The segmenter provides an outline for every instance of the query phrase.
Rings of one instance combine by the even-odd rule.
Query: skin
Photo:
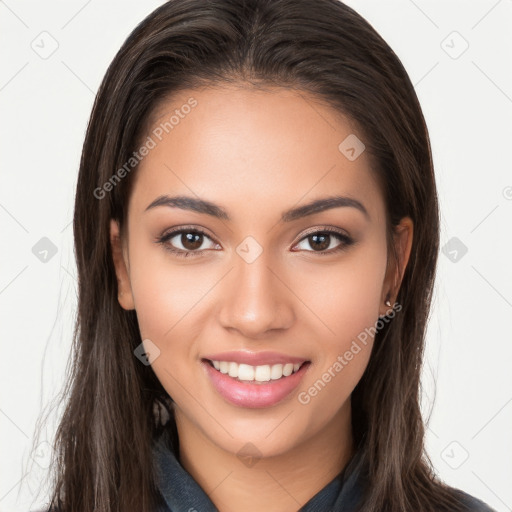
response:
[[[341,472],[354,452],[351,424],[350,395],[367,366],[373,342],[372,338],[308,404],[298,403],[297,394],[308,390],[366,328],[372,327],[389,308],[383,304],[388,293],[393,304],[410,254],[413,230],[411,219],[403,218],[394,237],[401,264],[392,261],[387,255],[385,203],[365,152],[350,162],[337,147],[350,133],[364,139],[349,120],[305,92],[282,89],[259,91],[252,88],[229,86],[183,91],[157,110],[151,130],[193,95],[199,104],[140,162],[128,206],[127,237],[120,239],[118,223],[111,221],[111,239],[119,289],[119,302],[124,309],[136,309],[142,340],[149,339],[161,350],[151,367],[173,399],[180,442],[180,462],[208,494],[220,512],[248,511],[296,511]],[[308,359],[313,362],[297,390],[274,407],[251,409],[233,405],[224,400],[210,383],[200,363],[205,354],[244,349],[255,351],[271,350]],[[209,235],[197,243],[203,255],[179,258],[154,241],[161,235],[183,226],[200,228]],[[161,194],[201,197],[223,207],[233,219],[229,221],[191,211],[161,206],[144,211]],[[281,212],[333,194],[360,200],[370,218],[354,207],[337,207],[289,222],[280,222]],[[323,248],[332,253],[321,255],[306,230],[321,231],[327,227],[342,230],[355,241],[340,252],[332,252],[344,242],[333,235]],[[254,238],[264,251],[249,265],[235,250],[248,235]],[[249,468],[236,453],[249,442],[257,448],[261,458]],[[168,244],[180,249],[192,247],[176,235]]]

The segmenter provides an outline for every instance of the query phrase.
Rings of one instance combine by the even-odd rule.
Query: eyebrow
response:
[[[336,195],[315,200],[305,205],[284,211],[281,215],[281,221],[285,222],[289,222],[330,209],[341,207],[351,207],[356,209],[363,213],[367,220],[371,220],[367,210],[361,202],[355,199],[343,196]],[[209,201],[188,196],[175,196],[161,195],[148,205],[145,212],[159,206],[164,206],[197,212],[201,214],[205,214],[228,221],[232,220],[228,213],[221,207]]]

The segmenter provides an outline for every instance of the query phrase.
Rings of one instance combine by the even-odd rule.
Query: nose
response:
[[[271,268],[265,250],[259,257],[250,264],[235,255],[235,267],[226,278],[221,292],[222,304],[219,315],[220,322],[225,329],[237,331],[242,337],[255,339],[262,338],[269,335],[269,331],[287,329],[293,324],[294,318],[292,299],[293,295],[284,283],[286,279],[277,271]]]

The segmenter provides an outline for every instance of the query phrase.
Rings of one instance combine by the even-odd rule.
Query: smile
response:
[[[234,378],[238,378],[241,381],[246,381],[267,382],[271,380],[277,380],[283,377],[287,377],[298,371],[301,365],[300,363],[292,363],[254,366],[247,364],[240,364],[230,361],[215,361],[210,361],[214,368],[222,373]]]
[[[302,363],[290,363],[253,366],[243,363],[203,359],[201,363],[213,388],[229,403],[240,407],[251,408],[261,408],[274,406],[290,395],[298,386],[311,364],[310,360]]]

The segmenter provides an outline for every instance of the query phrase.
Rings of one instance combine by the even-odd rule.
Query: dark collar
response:
[[[157,512],[218,512],[218,510],[205,492],[193,478],[181,465],[172,451],[168,436],[165,431],[155,442],[153,451],[157,480],[157,485],[167,507],[162,508]],[[354,510],[362,495],[362,474],[360,453],[356,453],[342,472],[314,496],[301,508],[299,512],[349,512]]]

